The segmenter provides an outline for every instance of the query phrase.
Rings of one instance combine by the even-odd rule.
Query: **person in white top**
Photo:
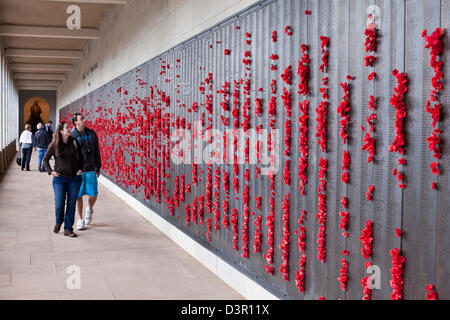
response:
[[[33,138],[32,127],[30,124],[26,124],[25,129],[21,134],[19,141],[19,146],[22,150],[22,155],[21,170],[23,171],[26,167],[26,171],[30,171],[30,163],[32,151],[33,142]]]

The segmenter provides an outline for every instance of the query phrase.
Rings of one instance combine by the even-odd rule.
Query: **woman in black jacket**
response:
[[[50,144],[47,152],[43,160],[47,173],[54,176],[53,181],[53,187],[55,195],[55,207],[56,223],[53,232],[58,233],[63,222],[64,222],[64,235],[71,237],[77,236],[73,231],[75,208],[78,193],[82,182],[81,175],[84,164],[84,160],[80,145],[71,135],[68,123],[62,121],[55,132],[54,139]],[[54,169],[50,168],[49,159],[53,156],[55,160]],[[64,210],[66,199],[67,199],[66,212]]]

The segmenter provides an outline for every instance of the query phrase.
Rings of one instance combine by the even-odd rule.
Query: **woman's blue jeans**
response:
[[[75,210],[76,202],[78,194],[82,181],[81,176],[67,177],[59,177],[53,177],[53,187],[55,195],[55,207],[56,223],[61,225],[64,221],[64,231],[73,231],[74,220],[75,216]]]

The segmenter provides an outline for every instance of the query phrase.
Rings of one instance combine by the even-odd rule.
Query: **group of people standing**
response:
[[[40,172],[44,171],[44,167],[42,163],[42,160],[47,150],[48,146],[52,140],[54,132],[52,126],[52,122],[50,119],[45,126],[41,123],[37,124],[37,130],[33,135],[32,128],[30,124],[25,124],[25,129],[22,133],[19,139],[19,146],[22,152],[21,170],[30,171],[30,163],[32,151],[37,148],[39,152],[38,163],[38,169]]]
[[[53,176],[53,186],[55,197],[55,213],[56,221],[53,231],[57,234],[64,223],[64,235],[70,237],[78,237],[73,231],[75,219],[75,209],[78,217],[77,230],[84,230],[86,225],[91,224],[94,205],[97,199],[98,191],[97,179],[100,175],[101,161],[98,139],[95,131],[86,127],[86,118],[80,113],[76,113],[71,120],[74,126],[71,131],[68,123],[63,121],[59,124],[54,133],[49,134],[48,126],[38,126],[37,131],[33,136],[31,132],[31,125],[26,125],[25,129],[20,138],[20,145],[23,155],[22,168],[30,172],[29,163],[32,147],[37,147],[39,151],[39,170]],[[88,195],[88,205],[83,219],[83,195]],[[48,161],[53,157],[54,163],[53,169]],[[51,122],[49,128],[51,129]]]

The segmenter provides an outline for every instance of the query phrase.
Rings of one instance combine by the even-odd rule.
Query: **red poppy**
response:
[[[285,33],[289,36],[293,35],[292,34],[292,30],[290,26],[289,25],[285,27]]]
[[[274,60],[278,60],[278,58],[279,58],[277,54],[273,54],[268,58]]]
[[[273,31],[272,34],[272,40],[274,43],[277,42],[277,31]]]
[[[430,167],[432,171],[433,174],[438,175],[439,175],[440,172],[438,168],[438,163],[436,162],[432,162],[434,163],[431,163]]]

